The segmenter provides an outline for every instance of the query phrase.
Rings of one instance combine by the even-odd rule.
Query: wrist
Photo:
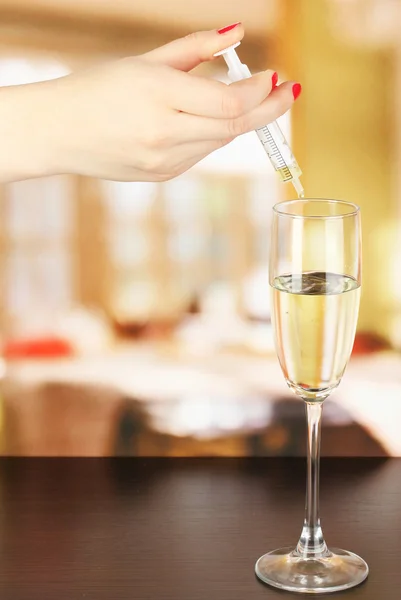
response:
[[[57,81],[0,88],[0,180],[4,182],[15,181],[56,174],[62,172],[61,163],[62,143],[61,126],[58,122]]]

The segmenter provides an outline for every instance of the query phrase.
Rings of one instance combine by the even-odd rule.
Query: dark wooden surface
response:
[[[295,543],[301,527],[304,499],[304,461],[300,459],[4,459],[0,460],[0,600],[254,600],[282,598],[287,594],[263,586],[254,576],[254,564],[259,555],[278,546]],[[401,459],[326,459],[322,461],[321,505],[324,529],[329,544],[346,548],[361,554],[370,565],[371,572],[367,583],[351,591],[330,596],[369,600],[398,600],[401,595]]]

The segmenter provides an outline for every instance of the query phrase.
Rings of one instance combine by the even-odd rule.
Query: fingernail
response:
[[[295,101],[299,96],[302,90],[302,87],[300,83],[296,83],[292,86],[292,90],[294,99]]]
[[[239,25],[240,25],[240,22],[236,22],[238,23],[235,23],[217,30],[218,34],[223,34],[228,32],[234,29],[235,28]]]
[[[278,73],[276,72],[274,72],[272,76],[272,89],[273,89],[277,86],[278,80]]]

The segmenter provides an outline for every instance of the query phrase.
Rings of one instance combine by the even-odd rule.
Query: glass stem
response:
[[[307,476],[306,503],[304,524],[299,542],[295,551],[304,557],[315,557],[328,555],[328,550],[323,535],[322,529],[320,524],[319,507],[319,479],[320,457],[321,423],[323,404],[321,401],[310,402],[306,401],[307,425]]]

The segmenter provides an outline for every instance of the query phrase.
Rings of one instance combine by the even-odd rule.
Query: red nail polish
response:
[[[297,83],[296,83],[292,86],[292,90],[294,99],[295,101],[299,96],[301,92],[302,88],[301,84]]]
[[[278,80],[278,73],[276,72],[274,72],[272,76],[272,89],[273,89],[277,86]]]
[[[238,22],[233,24],[222,28],[217,30],[218,34],[223,34],[228,32],[232,30],[239,25],[240,25],[240,22]]]

